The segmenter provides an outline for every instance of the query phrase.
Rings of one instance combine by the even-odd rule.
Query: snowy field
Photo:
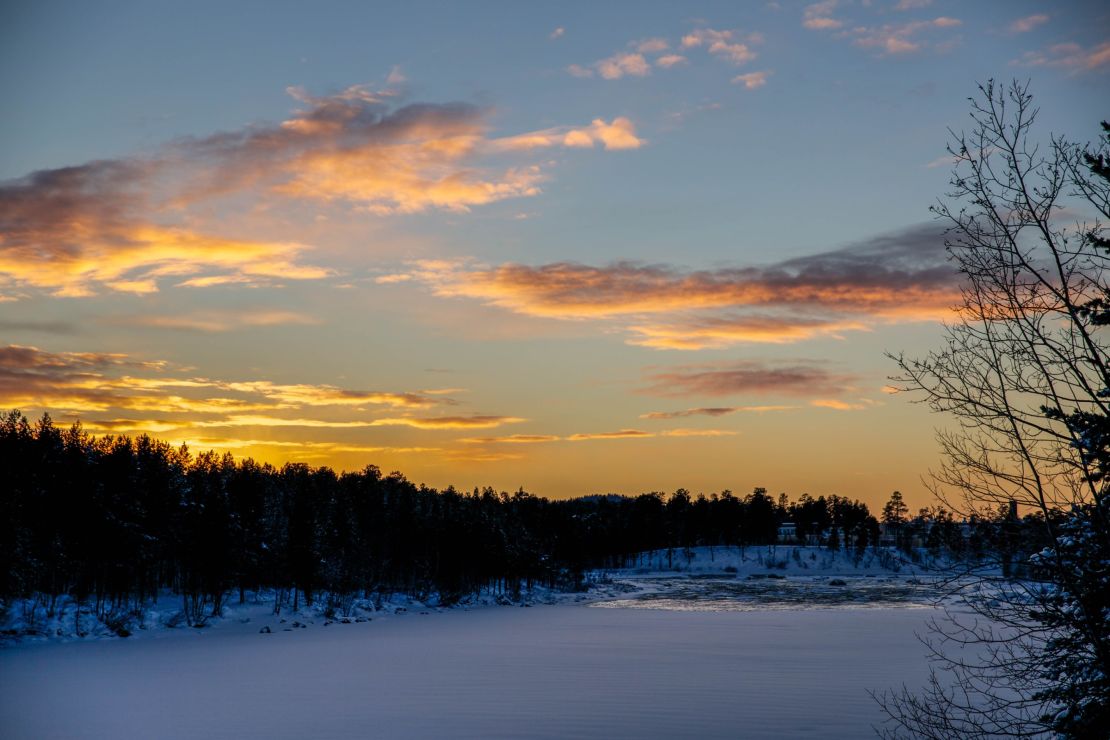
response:
[[[659,571],[659,562],[615,574],[599,597],[550,605],[442,610],[428,609],[376,616],[369,622],[327,625],[317,619],[298,629],[270,614],[265,606],[243,609],[209,629],[156,631],[135,638],[18,645],[0,649],[0,736],[7,738],[399,738],[470,737],[474,738],[867,737],[883,716],[867,691],[921,683],[927,674],[923,648],[914,637],[936,613],[911,574],[870,573],[856,565],[785,569],[786,579],[768,578],[766,568],[740,560],[694,568],[704,553],[699,551],[683,573]]]

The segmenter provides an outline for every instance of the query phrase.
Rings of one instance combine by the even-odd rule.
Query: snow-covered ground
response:
[[[828,608],[797,601],[793,608],[768,608],[742,590],[746,585],[855,591],[891,578],[890,573],[835,557],[826,568],[799,565],[809,551],[782,568],[717,550],[677,562],[677,550],[666,573],[665,551],[636,569],[609,573],[598,594],[582,602],[575,596],[532,608],[485,606],[447,610],[393,607],[376,612],[369,621],[344,623],[287,614],[275,616],[266,604],[233,608],[223,620],[205,629],[151,629],[131,638],[21,644],[0,649],[0,735],[6,738],[260,738],[477,737],[532,738],[797,737],[864,738],[883,717],[867,691],[923,682],[927,673],[923,646],[913,637],[936,612],[921,598],[909,609],[865,599]],[[917,579],[904,571],[890,584]]]

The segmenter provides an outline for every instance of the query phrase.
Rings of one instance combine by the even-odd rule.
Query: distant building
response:
[[[880,523],[880,539],[879,544],[883,547],[893,547],[897,545],[898,526],[885,523]]]
[[[783,522],[778,528],[778,542],[794,542],[797,538],[796,525],[792,522]]]

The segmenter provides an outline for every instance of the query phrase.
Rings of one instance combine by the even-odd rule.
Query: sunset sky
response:
[[[899,488],[914,507],[930,503],[920,479],[938,459],[932,430],[944,421],[886,388],[895,368],[883,352],[922,353],[934,345],[959,288],[928,207],[946,191],[948,128],[964,129],[976,81],[1027,79],[1041,111],[1040,130],[1090,140],[1110,111],[1110,12],[1099,2],[828,1],[824,2],[572,3],[7,3],[0,17],[0,407],[82,423],[90,432],[150,435],[276,463],[289,460],[353,470],[371,463],[433,486],[519,488],[550,497],[671,490],[841,494],[878,505]]]

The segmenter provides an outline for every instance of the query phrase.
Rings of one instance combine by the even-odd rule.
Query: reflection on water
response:
[[[637,589],[623,597],[595,602],[590,606],[602,608],[627,608],[690,611],[743,611],[884,608],[932,608],[943,595],[936,584],[905,578],[775,578],[741,579],[726,576],[721,578],[684,577],[639,578],[622,582]]]

